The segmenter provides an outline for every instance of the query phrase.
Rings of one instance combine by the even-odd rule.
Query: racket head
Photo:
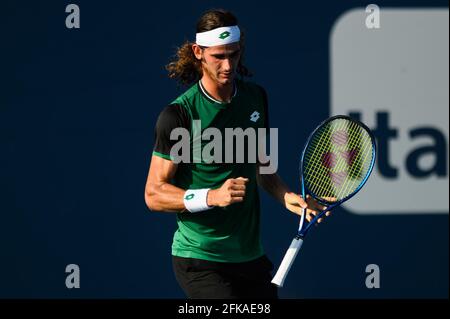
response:
[[[337,206],[356,194],[366,182],[373,169],[376,155],[376,145],[374,136],[368,127],[360,121],[344,115],[338,115],[329,118],[322,122],[310,135],[302,152],[300,164],[300,172],[303,198],[308,193],[317,201],[327,206]]]

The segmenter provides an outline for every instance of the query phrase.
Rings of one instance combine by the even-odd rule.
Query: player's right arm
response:
[[[177,165],[171,161],[158,156],[153,155],[152,158],[146,185],[145,190],[145,202],[149,209],[153,211],[176,212],[181,212],[185,210],[184,199],[185,190],[175,186],[170,183],[177,169]],[[246,184],[248,179],[240,177],[235,179],[228,179],[220,188],[209,191],[207,197],[207,204],[210,206],[216,206],[223,207],[234,203],[243,201],[245,194]]]
[[[154,155],[153,154],[145,188],[145,201],[148,208],[153,211],[178,212],[182,212],[185,208],[183,198],[185,190],[175,186],[170,183],[177,170],[177,165],[170,160]]]
[[[145,189],[145,202],[149,209],[153,211],[176,212],[182,212],[186,210],[184,203],[184,195],[187,190],[177,187],[171,183],[176,173],[178,166],[171,160],[170,151],[176,141],[170,140],[170,134],[173,129],[180,128],[190,129],[190,120],[185,110],[182,106],[174,104],[167,107],[162,111],[158,118],[155,130],[155,145]],[[240,177],[235,179],[229,179],[224,182],[221,187],[213,190],[209,190],[206,198],[208,206],[218,206],[223,207],[244,200],[246,184],[248,179]]]

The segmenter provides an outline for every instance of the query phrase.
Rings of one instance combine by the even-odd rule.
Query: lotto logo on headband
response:
[[[220,40],[221,39],[224,39],[230,36],[230,32],[226,31],[222,33],[219,35]]]

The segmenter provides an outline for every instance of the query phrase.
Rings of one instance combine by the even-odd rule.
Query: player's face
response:
[[[231,44],[204,48],[202,51],[202,64],[204,73],[220,85],[232,84],[236,73],[236,69],[240,58],[240,47],[239,43],[233,43]]]

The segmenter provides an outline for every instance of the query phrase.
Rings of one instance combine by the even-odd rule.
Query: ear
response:
[[[202,58],[202,49],[199,45],[195,44],[193,44],[192,47],[193,52],[195,56],[198,60],[201,60]]]

